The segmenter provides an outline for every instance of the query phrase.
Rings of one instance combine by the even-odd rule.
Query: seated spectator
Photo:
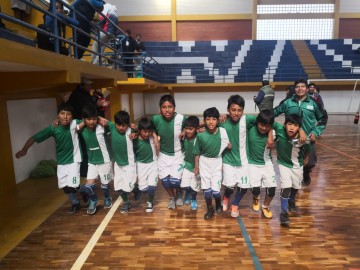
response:
[[[103,12],[103,0],[75,0],[72,5],[72,6],[78,13],[82,14],[85,18],[76,14],[76,17],[79,22],[79,28],[88,34],[88,35],[82,33],[77,30],[77,44],[81,46],[86,48],[89,46],[91,39],[90,35],[91,31],[91,22],[96,12]],[[84,56],[85,50],[77,47],[77,58],[80,59]]]
[[[55,38],[47,36],[41,33],[37,33],[37,40],[39,48],[51,51],[55,51]],[[76,26],[80,23],[78,21],[69,17],[65,15],[63,4],[59,1],[56,1],[56,16],[66,22]],[[54,20],[55,18],[45,13],[44,18],[44,24],[39,25],[38,27],[49,32],[54,34]],[[66,26],[58,20],[58,36],[66,39]],[[69,55],[69,51],[66,47],[63,41],[59,40],[59,53],[65,55]],[[52,7],[50,3],[48,11],[52,13]]]
[[[116,35],[117,31],[118,19],[117,10],[116,6],[113,5],[107,2],[104,6],[103,14],[112,22],[107,21],[109,20],[107,20],[101,16],[99,17],[100,23],[104,32],[100,31],[100,36],[99,38],[101,42],[108,44],[110,40],[114,38]],[[92,54],[92,59],[91,61],[95,64],[99,64],[99,56],[95,54]],[[92,47],[92,51],[99,52],[99,42],[94,42]],[[105,49],[105,46],[100,44],[101,51],[100,49],[101,54],[103,54]],[[111,22],[115,23],[115,27]]]

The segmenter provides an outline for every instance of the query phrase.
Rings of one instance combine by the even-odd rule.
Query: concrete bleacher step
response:
[[[291,42],[296,53],[297,53],[299,60],[301,63],[305,71],[308,75],[308,78],[315,78],[320,79],[325,77],[313,55],[305,42],[306,41],[298,40],[293,40]]]

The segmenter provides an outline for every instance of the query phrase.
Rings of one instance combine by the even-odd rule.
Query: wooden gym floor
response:
[[[232,219],[229,212],[218,215],[206,222],[203,218],[205,208],[202,194],[197,195],[200,207],[197,212],[191,211],[187,205],[172,211],[167,209],[167,197],[160,184],[157,190],[155,209],[152,214],[145,214],[146,195],[138,202],[133,202],[133,207],[127,215],[119,213],[120,200],[113,193],[115,199],[113,207],[106,210],[102,209],[102,200],[95,216],[88,216],[84,207],[75,215],[66,215],[65,210],[69,205],[61,191],[56,189],[56,179],[28,180],[18,185],[17,190],[1,197],[0,226],[0,269],[199,269],[360,269],[360,125],[353,125],[353,116],[336,116],[332,115],[325,133],[318,141],[317,148],[319,161],[312,174],[312,184],[299,192],[298,200],[299,212],[291,217],[290,227],[282,227],[279,223],[279,188],[272,204],[273,218],[268,220],[250,209],[250,194],[246,195],[240,205],[241,218]]]

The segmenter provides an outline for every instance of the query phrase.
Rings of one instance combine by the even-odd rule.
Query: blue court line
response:
[[[244,238],[248,249],[250,253],[252,260],[254,264],[255,270],[262,270],[262,267],[260,262],[258,256],[257,256],[251,241],[246,229],[246,228],[240,216],[237,219],[237,221],[239,225]]]

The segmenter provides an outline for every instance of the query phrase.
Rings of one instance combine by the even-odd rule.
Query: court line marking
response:
[[[335,152],[343,155],[350,158],[360,162],[360,159],[357,158],[352,156],[340,151],[326,145],[318,142],[315,143],[321,146],[329,149]]]
[[[111,208],[89,241],[71,268],[71,270],[80,270],[84,264],[103,233],[108,224],[114,215],[119,206],[122,202],[122,200],[120,196],[119,196],[117,200],[116,200]]]
[[[240,216],[237,219],[237,221],[239,225],[244,238],[246,244],[252,259],[255,269],[256,270],[262,270],[262,267],[259,259],[252,244],[252,242],[244,224]]]

